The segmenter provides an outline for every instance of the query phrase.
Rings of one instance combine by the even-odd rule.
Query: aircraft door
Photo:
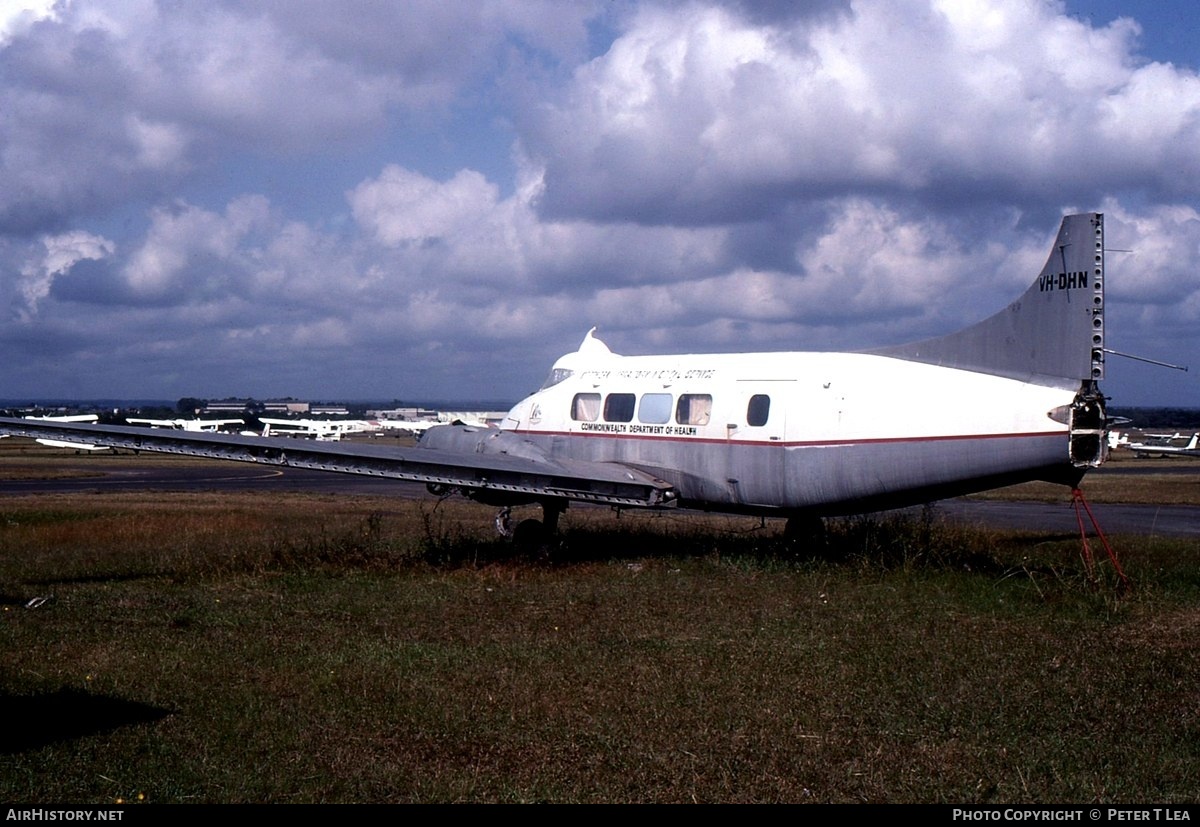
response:
[[[783,442],[785,430],[786,404],[780,388],[770,388],[765,392],[755,392],[747,388],[738,401],[730,419],[741,420],[727,424],[728,438],[730,495],[738,504],[770,506],[781,502],[786,489],[786,480],[784,472],[785,451],[770,449],[772,445]]]

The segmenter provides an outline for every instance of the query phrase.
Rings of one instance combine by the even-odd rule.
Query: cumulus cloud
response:
[[[1195,367],[1200,353],[1196,340],[1200,310],[1200,276],[1194,263],[1200,259],[1200,213],[1192,205],[1164,204],[1132,208],[1110,199],[1105,203],[1107,256],[1106,271],[1108,345],[1120,351]],[[1189,374],[1166,374],[1157,368],[1141,370],[1141,376],[1153,371],[1147,381],[1159,380],[1156,389],[1160,394],[1176,389],[1181,393],[1195,388]],[[1116,371],[1129,370],[1118,359]]]
[[[1043,264],[1062,212],[1100,208],[1108,217],[1110,338],[1134,350],[1183,347],[1199,353],[1200,283],[1191,265],[1200,251],[1200,83],[1193,71],[1139,54],[1139,26],[1132,18],[1091,26],[1048,0],[776,3],[628,2],[318,3],[312,0],[197,5],[78,0],[0,23],[0,280],[26,343],[55,341],[72,373],[96,376],[98,394],[144,395],[148,383],[182,396],[215,392],[394,396],[412,387],[434,396],[526,390],[560,351],[575,346],[592,324],[620,351],[851,349],[916,340],[978,320],[1019,295]]]
[[[0,46],[13,37],[25,32],[39,20],[55,17],[55,0],[21,0],[16,3],[8,3],[0,4]]]
[[[298,42],[308,44],[332,61],[403,81],[396,93],[412,104],[446,103],[477,76],[497,70],[502,58],[498,48],[514,42],[572,63],[587,57],[588,21],[597,14],[598,2],[561,3],[556,0],[508,0],[484,2],[477,0],[412,0],[402,3],[381,3],[359,0],[331,5],[320,0],[268,0],[257,5],[274,26]]]
[[[780,270],[734,266],[687,280],[686,290],[664,282],[596,291],[588,310],[606,332],[616,331],[623,346],[634,352],[685,344],[700,350],[858,349],[875,344],[904,342],[951,331],[998,310],[1030,284],[1044,261],[1054,234],[1047,227],[1035,232],[1019,232],[1015,219],[974,236],[957,236],[954,223],[925,216],[915,218],[857,197],[831,202],[821,228],[793,246],[794,267]]]
[[[154,210],[151,219],[151,226],[146,238],[121,270],[125,281],[136,298],[158,300],[173,292],[177,302],[198,294],[222,293],[240,288],[234,274],[246,270],[245,259],[254,257],[253,248],[245,250],[244,245],[250,234],[270,221],[269,206],[261,196],[247,196],[233,202],[220,214],[185,204]]]
[[[1106,244],[1113,252],[1108,253],[1109,289],[1115,298],[1151,305],[1175,305],[1182,301],[1200,301],[1200,277],[1196,270],[1196,262],[1200,260],[1200,214],[1194,206],[1179,204],[1163,204],[1135,209],[1125,206],[1113,199],[1107,199],[1102,207],[1106,215]]]
[[[554,55],[580,54],[586,41],[587,4],[548,3],[360,3],[162,4],[146,0],[81,0],[6,18],[0,31],[0,147],[0,177],[0,233],[31,233],[134,197],[153,194],[167,181],[185,183],[220,156],[304,156],[336,146],[344,151],[377,141],[391,120],[451,106],[465,85],[495,73],[514,39]]]
[[[386,249],[386,259],[397,276],[398,282],[432,290],[440,280],[462,297],[465,287],[476,293],[487,287],[486,301],[521,290],[529,297],[541,292],[589,292],[599,286],[651,280],[687,281],[719,267],[724,254],[725,233],[719,229],[649,228],[629,223],[601,225],[590,222],[544,220],[535,209],[542,188],[536,171],[530,170],[524,184],[506,199],[499,198],[499,188],[476,171],[463,169],[441,182],[410,170],[392,165],[346,194],[355,218],[369,238]],[[436,271],[439,279],[431,281],[428,276]]]
[[[915,195],[929,202],[954,198],[1043,199],[1048,190],[1081,200],[1132,182],[1164,193],[1200,187],[1200,81],[1192,71],[1135,60],[1131,50],[1137,26],[1126,18],[1099,29],[1063,15],[1058,7],[1044,2],[967,3],[909,0],[893,3],[855,3],[847,14],[761,26],[719,6],[645,7],[605,54],[580,67],[557,101],[534,111],[524,138],[531,156],[546,159],[546,209],[550,214],[609,218],[619,214],[650,222],[737,220],[765,214],[785,201],[842,191]]]
[[[488,218],[496,205],[499,190],[476,171],[462,170],[444,184],[395,165],[388,165],[377,179],[364,182],[348,195],[355,218],[385,245],[420,244],[461,235]]]
[[[55,278],[69,271],[76,263],[86,260],[102,260],[114,254],[116,248],[114,243],[106,238],[83,231],[73,231],[51,236],[46,236],[41,239],[42,254],[21,269],[17,292],[20,300],[14,311],[22,322],[29,322],[36,315],[39,303],[49,295]]]

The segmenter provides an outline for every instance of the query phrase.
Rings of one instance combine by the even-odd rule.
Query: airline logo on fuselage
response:
[[[1043,274],[1038,281],[1040,293],[1057,290],[1066,290],[1078,288],[1086,288],[1088,284],[1088,273],[1084,271],[1078,271],[1057,274],[1051,273]]]

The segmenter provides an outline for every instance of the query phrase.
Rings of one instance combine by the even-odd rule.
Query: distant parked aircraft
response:
[[[259,420],[264,426],[261,437],[285,437],[314,439],[320,441],[339,441],[344,434],[359,433],[374,429],[372,424],[363,420],[327,420],[260,418]]]
[[[1150,442],[1122,442],[1121,447],[1134,451],[1136,456],[1143,458],[1156,457],[1193,456],[1200,456],[1200,432],[1192,434],[1186,445],[1172,445],[1172,440],[1183,438],[1180,434],[1159,436],[1158,441]],[[1150,438],[1156,435],[1145,435]]]
[[[439,412],[436,419],[407,420],[403,419],[379,419],[376,424],[378,428],[386,430],[401,430],[411,433],[420,434],[432,427],[448,424],[468,425],[483,428],[490,427],[484,415],[476,412]]]
[[[221,431],[226,425],[245,424],[243,419],[218,419],[214,420],[194,419],[155,419],[127,418],[127,422],[134,425],[144,424],[154,428],[165,428],[189,431]]]
[[[45,438],[39,438],[35,441],[47,447],[96,452],[109,450],[111,446],[101,446],[93,444],[67,441]],[[78,415],[50,416],[28,416],[24,419],[72,423],[97,422],[98,416],[94,414],[82,414]]]

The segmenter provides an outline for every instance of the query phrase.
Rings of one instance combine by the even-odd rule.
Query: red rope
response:
[[[1091,524],[1118,576],[1121,590],[1127,589],[1131,584],[1129,579],[1123,570],[1115,553],[1098,523],[1082,491],[1075,487],[1072,491],[1074,506],[1081,535],[1083,554],[1089,577],[1095,580],[1094,567],[1094,558],[1088,540],[1086,528],[1083,521],[1083,512],[1086,512]]]

